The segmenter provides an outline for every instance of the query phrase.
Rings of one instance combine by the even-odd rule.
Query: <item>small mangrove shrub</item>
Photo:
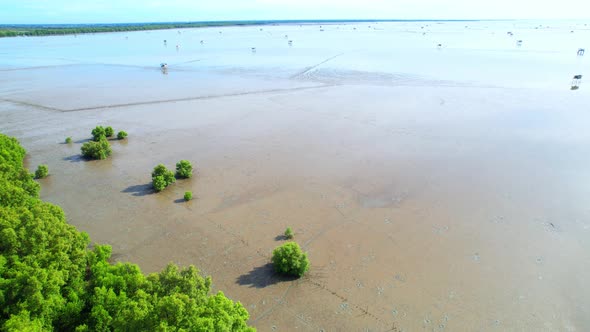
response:
[[[93,137],[93,140],[96,142],[100,141],[101,138],[106,138],[106,132],[105,128],[101,126],[98,126],[94,128],[91,133]]]
[[[175,182],[176,180],[173,172],[167,169],[164,164],[158,164],[154,169],[152,173],[152,181],[153,187],[157,192],[161,191],[171,184]]]
[[[129,135],[124,131],[119,131],[117,135],[117,139],[121,140],[126,138]]]
[[[110,126],[109,126],[105,128],[105,133],[106,137],[112,137],[114,135],[114,131],[112,127]]]
[[[104,136],[97,141],[92,141],[84,143],[81,148],[82,155],[86,158],[91,159],[99,159],[101,160],[106,158],[111,155],[112,151],[111,147],[109,143]]]
[[[275,271],[281,274],[299,277],[303,276],[305,272],[309,270],[309,261],[306,254],[301,249],[299,245],[295,242],[288,242],[274,249],[272,257],[272,261]]]
[[[184,194],[184,199],[185,201],[189,201],[192,200],[192,192],[190,191],[186,191]]]
[[[176,177],[179,178],[188,178],[192,177],[193,168],[191,164],[188,160],[180,160],[176,165]]]
[[[156,176],[152,178],[152,184],[155,191],[159,192],[163,190],[167,187],[167,185],[166,181],[163,176]]]
[[[284,237],[287,239],[292,239],[294,236],[294,234],[291,228],[289,227],[288,226],[284,233]]]
[[[40,164],[35,172],[34,177],[37,179],[41,179],[47,177],[48,173],[48,166],[42,164],[41,166]]]
[[[71,137],[67,137],[65,140],[66,145],[67,144],[71,144],[72,142],[72,138]]]

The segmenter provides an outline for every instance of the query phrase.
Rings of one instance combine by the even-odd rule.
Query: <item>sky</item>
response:
[[[590,19],[590,0],[0,0],[0,24],[86,23],[166,22],[177,21],[259,20],[322,19]]]

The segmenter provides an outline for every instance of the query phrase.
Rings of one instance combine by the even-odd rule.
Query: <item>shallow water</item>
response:
[[[0,131],[18,137],[30,153],[29,164],[48,163],[51,176],[41,181],[43,198],[62,205],[70,222],[89,234],[94,241],[112,244],[115,260],[136,262],[147,272],[158,270],[168,262],[194,264],[213,277],[216,287],[245,305],[251,314],[251,323],[261,330],[432,330],[515,330],[584,331],[590,329],[590,293],[584,283],[590,276],[590,198],[589,91],[583,81],[578,91],[568,90],[573,74],[588,74],[588,57],[575,56],[590,36],[586,22],[428,22],[322,25],[300,25],[173,30],[55,37],[0,39]],[[298,281],[283,281],[272,276],[268,258],[286,227],[291,226],[313,262],[308,276]],[[86,162],[79,158],[80,144],[97,123],[128,131],[129,141],[113,142],[114,155],[106,161]],[[150,190],[150,170],[160,162],[172,167],[180,159],[190,159],[198,169],[196,176],[155,195]],[[184,204],[181,199],[185,190],[192,190],[196,199]],[[159,71],[161,61],[170,64],[167,75]],[[59,144],[70,135],[76,144]]]

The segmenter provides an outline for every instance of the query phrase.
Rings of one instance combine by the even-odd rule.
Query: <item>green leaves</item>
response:
[[[126,138],[128,136],[127,132],[123,131],[119,131],[117,134],[117,139],[121,140]]]
[[[96,126],[91,132],[94,141],[97,142],[101,140],[102,138],[106,138],[107,136],[105,128],[101,126]]]
[[[39,165],[36,171],[35,172],[35,179],[39,179],[47,177],[48,173],[48,166],[46,165]]]
[[[211,279],[202,277],[194,266],[182,269],[170,263],[162,272],[144,276],[137,265],[128,263],[109,264],[112,247],[97,245],[91,250],[87,249],[90,241],[86,234],[78,231],[66,222],[64,212],[57,206],[42,201],[38,198],[39,186],[29,175],[22,163],[25,153],[16,140],[0,134],[0,331],[153,331],[162,330],[181,331],[254,331],[247,325],[248,313],[239,302],[234,302],[220,293],[210,296]],[[174,174],[160,164],[154,171],[155,178],[166,183],[175,181]],[[108,143],[104,137],[94,144]]]
[[[155,191],[158,192],[159,192],[165,189],[167,186],[168,185],[164,177],[165,176],[154,176],[156,177],[152,177],[152,185]]]
[[[86,258],[87,236],[66,223],[63,211],[56,206],[36,199],[27,206],[15,207],[0,207],[0,222],[1,252],[5,263],[0,275],[1,287],[0,308],[4,308],[0,315],[0,323],[14,315],[20,315],[21,310],[25,310],[32,316],[31,320],[38,319],[46,324],[59,326],[58,322],[71,322],[70,316],[75,318],[82,312],[83,304],[78,300],[85,292],[83,278],[87,263]],[[21,317],[20,323],[25,319]]]
[[[98,159],[102,160],[106,158],[111,155],[112,151],[111,147],[108,141],[104,136],[100,136],[99,141],[92,141],[84,143],[81,148],[82,155],[87,158],[92,159]]]
[[[161,272],[144,277],[134,264],[123,264],[111,265],[107,263],[92,273],[96,276],[91,301],[92,309],[90,321],[87,326],[91,330],[126,330],[130,331],[153,330],[176,330],[183,329],[189,331],[254,331],[246,325],[249,315],[240,303],[234,302],[224,296],[221,292],[213,296],[208,295],[211,285],[211,279],[202,277],[194,266],[182,269],[171,263]]]
[[[181,178],[188,178],[192,177],[193,168],[191,164],[188,160],[180,160],[176,165],[176,177]]]
[[[43,331],[43,326],[42,322],[38,319],[31,319],[30,314],[27,310],[22,310],[16,315],[11,316],[3,325],[2,327],[4,331],[34,332]]]
[[[288,226],[284,233],[284,237],[287,239],[292,239],[294,236],[294,234],[291,228],[289,227]]]
[[[154,169],[152,173],[152,184],[154,189],[159,192],[166,188],[169,185],[175,182],[176,180],[174,173],[166,168],[163,164],[158,164]]]
[[[16,139],[0,134],[0,206],[19,206],[27,204],[33,198],[37,198],[39,193],[40,187],[38,183],[34,181],[27,171],[23,166],[23,162],[26,152],[19,144]]]
[[[274,249],[272,258],[272,262],[276,272],[283,274],[301,277],[309,268],[309,262],[305,253],[304,254],[298,244],[294,242],[288,242]]]
[[[100,126],[98,126],[93,129],[91,133],[93,137],[93,140],[97,142],[101,140],[103,138],[112,137],[114,134],[114,129],[110,126],[105,127],[107,128]]]
[[[162,191],[168,186],[176,181],[176,178],[190,178],[192,175],[192,166],[189,161],[185,160],[180,160],[176,165],[176,174],[169,170],[162,164],[157,165],[154,169],[152,173],[152,185],[154,189],[158,192]],[[192,198],[192,192],[185,192],[184,198],[186,202]]]

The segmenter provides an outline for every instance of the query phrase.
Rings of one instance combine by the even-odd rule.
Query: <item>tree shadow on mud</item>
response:
[[[150,183],[139,185],[135,185],[127,187],[127,188],[121,191],[124,193],[129,193],[133,195],[134,196],[143,196],[150,195],[155,193],[155,189],[154,191],[151,181]]]
[[[251,271],[246,274],[242,275],[238,277],[236,283],[243,286],[248,286],[252,288],[264,288],[281,282],[285,282],[292,281],[297,279],[297,277],[291,276],[283,276],[275,273],[274,269],[271,263],[266,264],[255,268]]]
[[[281,235],[276,236],[274,239],[276,241],[283,241],[289,239],[286,236],[281,234]]]
[[[69,161],[73,163],[77,162],[88,161],[88,159],[84,158],[81,154],[78,154],[74,155],[66,157],[63,158],[64,161]]]

